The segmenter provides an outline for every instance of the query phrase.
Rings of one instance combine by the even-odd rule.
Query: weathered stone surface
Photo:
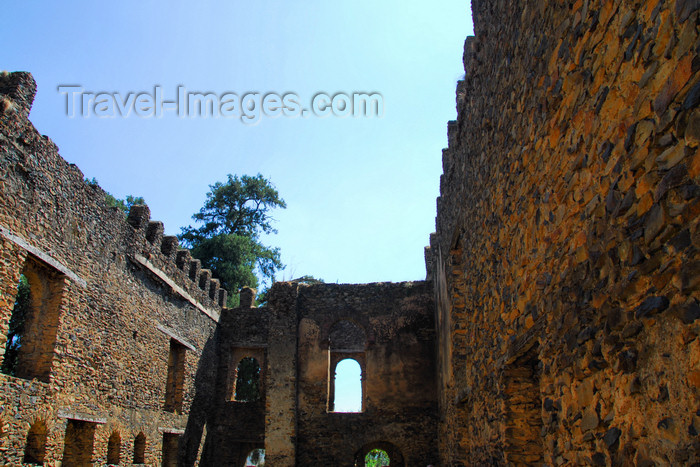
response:
[[[267,305],[260,308],[251,307],[251,291],[243,290],[240,308],[224,311],[221,321],[219,378],[214,416],[208,423],[221,428],[205,443],[204,463],[242,465],[243,458],[252,447],[265,447],[267,463],[273,458],[273,465],[316,465],[353,466],[358,455],[374,446],[385,449],[399,465],[429,465],[438,457],[435,444],[437,413],[434,379],[434,331],[432,294],[428,282],[391,284],[385,283],[359,285],[276,283],[269,292]],[[360,413],[336,413],[329,407],[335,363],[344,358],[353,358],[360,362],[363,375],[363,407]],[[240,357],[254,354],[263,367],[263,391],[261,402],[243,403],[232,400],[234,372]]]
[[[241,465],[250,449],[266,447],[269,465],[354,465],[372,446],[388,450],[395,465],[682,465],[699,463],[697,429],[700,424],[700,311],[700,145],[699,4],[698,0],[533,2],[473,0],[474,36],[465,40],[463,58],[466,74],[456,87],[457,119],[448,124],[448,148],[443,151],[435,234],[425,252],[429,283],[301,286],[295,283],[276,284],[265,307],[256,309],[249,293],[237,310],[225,309],[226,292],[152,220],[147,207],[134,206],[127,218],[104,204],[104,193],[58,156],[56,147],[26,120],[37,86],[26,72],[0,77],[0,229],[0,348],[3,352],[19,275],[25,271],[44,292],[44,319],[28,321],[34,341],[22,378],[0,375],[0,450],[9,465],[21,462],[26,443],[46,433],[46,463],[56,463],[75,438],[94,431],[94,463],[107,463],[109,440],[119,433],[125,457],[153,464],[174,459],[173,436],[181,432],[178,458],[185,464]],[[352,355],[365,369],[366,410],[359,414],[329,413],[330,369],[345,355]],[[230,400],[238,362],[247,356],[261,362],[262,398],[250,403]],[[332,327],[341,319],[363,328],[367,340],[338,339],[349,348],[332,348]],[[185,384],[177,398],[166,391],[184,376]]]
[[[646,299],[635,311],[635,316],[638,318],[646,317],[657,313],[666,309],[669,305],[669,301],[666,297],[662,296],[654,296]]]
[[[619,445],[619,439],[621,434],[621,430],[615,427],[608,429],[603,438],[608,448],[613,451],[616,450]]]
[[[690,324],[697,320],[700,316],[700,305],[696,302],[692,302],[684,307],[682,314],[682,319],[685,324]]]
[[[45,437],[43,460],[46,465],[56,465],[64,457],[66,462],[107,464],[109,439],[119,439],[121,464],[132,462],[137,435],[143,434],[143,462],[153,466],[160,463],[165,432],[181,434],[182,455],[195,460],[207,410],[197,401],[211,396],[207,388],[215,377],[216,366],[211,342],[221,306],[201,294],[198,286],[175,263],[176,238],[162,236],[162,223],[151,221],[147,206],[133,206],[128,216],[107,206],[104,192],[97,186],[86,183],[78,169],[61,159],[54,144],[38,133],[26,118],[36,88],[29,74],[13,73],[0,84],[0,92],[14,101],[22,111],[6,112],[0,120],[0,360],[5,353],[8,328],[21,273],[30,279],[33,306],[30,322],[24,332],[17,377],[0,373],[0,455],[3,464],[17,465],[24,459],[30,427],[42,426]],[[71,451],[80,437],[87,437],[81,446],[92,446],[92,452]],[[173,341],[181,353],[179,363],[173,362]]]
[[[640,2],[592,1],[511,3],[481,0],[472,2],[475,36],[465,48],[465,78],[458,88],[457,119],[450,126],[449,146],[444,152],[435,234],[431,236],[426,263],[437,297],[440,421],[439,438],[442,466],[503,464],[523,450],[510,441],[511,400],[504,394],[504,378],[525,341],[539,344],[539,390],[531,390],[543,403],[541,437],[523,429],[523,437],[543,448],[543,465],[640,465],[646,462],[698,463],[697,439],[686,433],[700,402],[700,368],[697,309],[700,284],[699,251],[700,121],[696,110],[700,99],[698,9],[696,1]],[[675,429],[661,429],[656,424],[673,413]],[[557,405],[563,408],[555,417],[549,415]]]

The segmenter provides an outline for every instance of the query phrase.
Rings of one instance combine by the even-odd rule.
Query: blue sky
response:
[[[73,2],[5,1],[0,22],[0,69],[30,71],[38,82],[38,94],[30,118],[39,131],[56,142],[62,156],[115,196],[142,195],[151,207],[152,219],[164,221],[167,234],[177,234],[202,205],[209,185],[226,179],[226,174],[262,174],[272,180],[289,207],[274,213],[278,234],[265,239],[265,243],[280,247],[286,268],[277,279],[289,279],[309,274],[332,283],[417,280],[424,279],[423,249],[433,228],[441,167],[441,149],[446,146],[446,122],[456,117],[454,89],[463,72],[461,60],[464,37],[473,33],[468,1],[448,0],[428,6],[425,2],[336,1],[188,2]],[[336,117],[261,118],[255,126],[230,118],[181,118],[169,112],[160,117],[67,117],[65,98],[57,86],[71,84],[92,92],[150,92],[159,85],[168,99],[175,95],[178,84],[190,91],[221,93],[296,93],[305,105],[315,93],[379,92],[383,97],[384,111],[382,118]]]

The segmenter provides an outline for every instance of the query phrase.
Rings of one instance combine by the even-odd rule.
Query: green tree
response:
[[[106,201],[110,206],[119,208],[123,212],[128,214],[128,213],[132,205],[145,205],[146,203],[143,197],[136,197],[132,195],[127,195],[125,199],[117,199],[112,195],[110,193],[106,193]]]
[[[390,460],[388,454],[384,450],[378,449],[373,449],[366,455],[365,460],[365,467],[373,467],[390,466]]]
[[[255,176],[242,175],[241,177],[229,175],[226,183],[218,182],[211,186],[204,205],[200,211],[191,217],[202,225],[196,228],[192,226],[184,227],[179,237],[184,245],[190,248],[192,256],[201,260],[204,267],[212,270],[213,275],[219,279],[223,287],[233,293],[229,298],[229,306],[236,306],[238,299],[237,291],[244,286],[257,288],[259,283],[258,275],[264,279],[274,280],[274,275],[277,270],[283,269],[278,248],[273,248],[263,245],[260,240],[261,234],[277,233],[272,224],[271,211],[276,208],[286,208],[286,204],[270,181],[259,174]]]
[[[240,362],[237,369],[235,393],[234,397],[236,401],[247,402],[258,401],[260,398],[260,367],[256,359],[249,357],[245,357]]]
[[[24,324],[31,305],[30,302],[30,286],[26,277],[21,274],[17,289],[17,293],[10,320],[5,353],[1,371],[6,374],[15,376],[18,364],[19,352],[22,343],[22,336],[24,332]]]

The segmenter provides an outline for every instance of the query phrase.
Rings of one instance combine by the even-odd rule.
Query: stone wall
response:
[[[217,437],[207,438],[203,460],[207,463],[239,465],[251,450],[264,446],[267,463],[273,465],[315,465],[354,466],[358,455],[363,459],[368,449],[379,448],[386,450],[392,458],[392,465],[427,465],[438,458],[435,439],[437,408],[435,396],[434,337],[432,301],[429,284],[423,282],[391,284],[385,283],[357,285],[320,284],[309,285],[288,282],[274,284],[268,295],[268,303],[262,308],[251,307],[252,299],[242,300],[241,307],[223,312],[221,323],[219,377],[216,400],[218,405],[212,425]],[[331,364],[334,353],[361,361],[364,369],[364,405],[361,413],[340,413],[328,408],[334,370]],[[263,393],[261,401],[243,402],[232,400],[231,376],[242,355],[252,355],[265,367],[261,373]],[[356,330],[362,332],[363,346],[350,348],[349,341],[358,336]],[[340,345],[330,348],[329,341],[332,328]],[[354,328],[333,328],[338,322],[353,322]]]
[[[439,438],[442,465],[501,464],[542,457],[547,465],[689,465],[700,461],[700,377],[699,271],[700,147],[699,4],[692,1],[626,1],[516,2],[505,0],[473,0],[474,37],[467,38],[464,51],[465,77],[457,86],[457,121],[448,123],[448,147],[444,152],[436,228],[427,253],[428,277],[434,281],[437,306],[440,417]]]
[[[267,465],[362,465],[369,449],[380,448],[388,452],[394,465],[426,465],[437,460],[433,303],[428,282],[358,285],[275,283],[264,307],[255,308],[255,291],[244,289],[237,309],[221,308],[227,299],[217,280],[184,250],[178,249],[177,238],[163,236],[163,224],[150,220],[147,206],[133,206],[127,215],[107,205],[105,193],[59,156],[57,148],[48,138],[38,134],[27,118],[36,88],[32,78],[26,72],[0,76],[2,111],[0,126],[0,293],[0,357],[4,356],[21,274],[30,283],[30,297],[16,370],[11,374],[0,374],[0,451],[3,462],[78,465],[114,463],[160,465],[243,465],[250,451],[264,447]],[[362,365],[363,408],[360,413],[339,413],[332,405],[335,364],[348,356]],[[237,367],[243,358],[254,358],[260,366],[260,395],[250,400],[236,399]]]
[[[510,463],[560,465],[689,465],[700,461],[700,307],[699,302],[700,102],[700,3],[691,0],[531,2],[473,0],[475,36],[467,38],[464,51],[465,77],[457,86],[457,120],[449,123],[435,230],[426,253],[428,282],[358,285],[278,283],[271,289],[266,307],[253,308],[254,294],[246,290],[237,309],[222,309],[227,297],[217,280],[150,219],[147,207],[135,206],[127,216],[106,204],[105,193],[59,156],[54,144],[27,121],[36,86],[26,72],[0,76],[0,360],[2,364],[20,274],[28,278],[32,293],[17,376],[0,374],[0,455],[6,463],[110,462],[160,464],[240,465],[252,449],[265,447],[268,465],[352,465],[373,447],[388,451],[394,465],[502,465]],[[360,413],[338,413],[332,399],[334,365],[349,356],[363,368],[363,407]],[[247,402],[232,399],[238,361],[251,356],[261,364],[261,397]]]
[[[179,440],[183,456],[197,457],[205,416],[201,401],[212,399],[216,372],[214,356],[216,325],[227,293],[184,251],[179,251],[175,237],[163,237],[163,224],[149,220],[148,207],[136,206],[128,216],[106,204],[103,190],[84,181],[81,171],[61,158],[51,140],[39,134],[27,119],[36,87],[29,73],[0,75],[0,110],[0,191],[0,362],[4,356],[9,326],[21,273],[29,279],[32,305],[25,326],[17,377],[0,373],[0,456],[4,463],[19,464],[29,451],[29,460],[57,466],[60,461],[106,463],[110,437],[112,460],[117,446],[121,463],[132,463],[136,436],[145,435],[142,463],[159,465],[165,438],[172,454]],[[171,342],[184,352],[184,362],[172,360]],[[177,393],[166,407],[166,385]],[[169,365],[179,373],[168,378]]]
[[[433,302],[429,284],[424,282],[350,285],[323,284],[300,287],[298,295],[298,408],[297,465],[313,465],[354,466],[356,457],[360,457],[362,466],[367,450],[377,447],[385,449],[390,455],[394,452],[391,465],[423,466],[436,463],[438,458],[436,441],[437,413],[435,378]],[[334,370],[333,364],[345,358],[353,358],[360,362],[363,372],[363,400],[361,413],[337,413],[327,406]],[[342,339],[345,329],[336,325],[343,322],[350,322],[365,335],[364,348],[351,345]],[[336,347],[330,337],[338,330],[340,345]]]
[[[238,308],[222,310],[217,352],[218,364],[218,374],[215,397],[210,403],[210,412],[207,435],[202,458],[202,465],[228,465],[243,466],[246,458],[253,449],[265,449],[265,417],[268,382],[267,356],[270,314],[268,309],[253,307],[254,295],[250,295],[246,301],[245,293],[241,293],[241,304]],[[241,359],[246,357],[254,357],[261,367],[260,380],[260,399],[251,401],[239,401],[235,399],[236,371]]]

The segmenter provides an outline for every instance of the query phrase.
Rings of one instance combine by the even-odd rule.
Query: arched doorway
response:
[[[364,467],[384,467],[390,465],[390,458],[387,452],[381,449],[376,448],[368,452],[365,456]]]

